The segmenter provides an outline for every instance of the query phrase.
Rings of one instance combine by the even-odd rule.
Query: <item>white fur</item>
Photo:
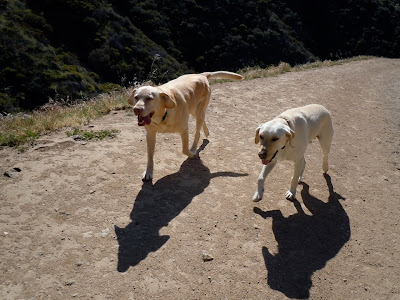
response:
[[[325,174],[328,170],[328,156],[333,136],[333,127],[330,113],[325,107],[316,104],[312,104],[306,106],[287,110],[272,120],[260,125],[256,130],[255,143],[260,142],[261,148],[259,155],[265,163],[258,178],[258,187],[253,197],[253,201],[259,201],[263,198],[264,186],[266,178],[279,160],[289,160],[294,162],[294,173],[289,190],[286,192],[285,197],[290,200],[295,198],[297,185],[301,180],[304,169],[306,164],[304,154],[308,145],[313,139],[318,138],[320,144],[323,151],[323,160],[322,169]]]

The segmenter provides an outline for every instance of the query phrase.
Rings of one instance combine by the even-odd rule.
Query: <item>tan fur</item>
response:
[[[147,167],[142,176],[142,180],[151,180],[153,177],[153,159],[155,147],[156,133],[175,132],[181,134],[182,144],[182,152],[189,157],[197,154],[197,146],[200,136],[201,127],[206,137],[210,134],[205,121],[205,113],[210,100],[211,91],[208,79],[229,79],[240,80],[244,77],[238,74],[224,71],[218,71],[216,72],[207,72],[199,74],[190,74],[184,75],[157,87],[147,86],[140,87],[134,90],[128,101],[131,105],[134,105],[134,112],[138,116],[139,122],[144,122],[147,135]],[[196,119],[196,129],[193,143],[189,151],[188,142],[189,138],[188,129],[188,125],[189,113]],[[151,118],[151,123],[147,124]]]

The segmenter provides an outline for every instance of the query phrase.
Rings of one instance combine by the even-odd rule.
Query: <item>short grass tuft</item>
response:
[[[72,137],[77,140],[91,141],[102,140],[105,138],[114,138],[119,131],[114,129],[112,130],[89,131],[81,130],[83,129],[74,128],[74,130],[66,132],[67,136]]]
[[[329,60],[319,61],[293,66],[285,62],[281,62],[276,66],[270,66],[266,68],[252,67],[244,68],[238,71],[244,78],[244,80],[249,80],[266,77],[277,76],[284,73],[291,72],[302,71],[310,69],[325,67],[329,67],[346,63],[354,61],[362,60],[372,58],[369,56],[358,56],[355,57],[333,61]]]

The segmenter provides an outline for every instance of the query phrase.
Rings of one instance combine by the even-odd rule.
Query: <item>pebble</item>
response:
[[[83,136],[79,135],[75,135],[71,136],[72,139],[76,141],[83,140],[84,139]]]
[[[92,237],[93,236],[93,232],[92,231],[88,231],[88,232],[83,233],[83,237]]]
[[[13,167],[15,168],[9,170],[4,173],[4,176],[11,178],[13,178],[14,177],[16,173],[18,173],[22,171],[20,168],[16,167]]]
[[[202,252],[202,258],[204,262],[208,261],[212,261],[214,258],[210,253],[204,250]]]
[[[76,263],[76,267],[77,266],[79,267],[83,265],[83,262],[81,261],[77,261]]]
[[[66,286],[70,286],[74,284],[74,280],[70,279],[71,280],[67,280],[65,283]]]
[[[102,237],[106,237],[109,233],[110,232],[108,228],[107,228],[103,230],[102,231]]]

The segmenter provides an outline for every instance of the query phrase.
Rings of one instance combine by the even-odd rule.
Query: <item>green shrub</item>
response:
[[[0,146],[7,146],[11,147],[20,146],[20,145],[33,142],[35,139],[39,138],[39,134],[38,133],[27,130],[25,130],[22,134],[2,133],[0,133]]]

